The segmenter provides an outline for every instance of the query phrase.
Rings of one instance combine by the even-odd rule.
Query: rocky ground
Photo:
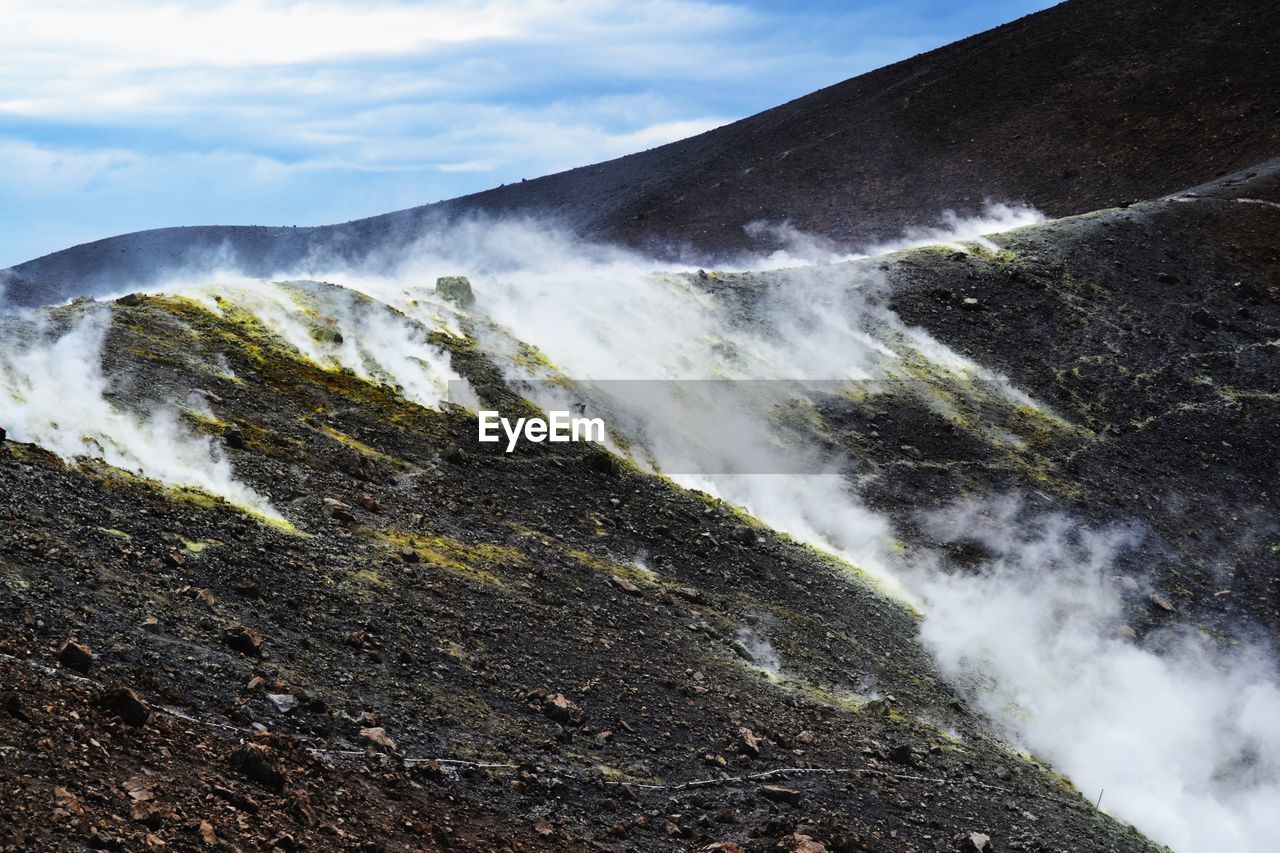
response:
[[[917,640],[918,616],[884,596],[855,569],[785,539],[720,503],[577,445],[525,444],[513,455],[473,441],[473,415],[416,407],[391,389],[308,361],[247,315],[214,313],[185,298],[133,296],[111,305],[105,359],[116,404],[145,411],[156,399],[198,392],[212,414],[188,414],[189,425],[223,442],[239,476],[272,501],[290,524],[252,516],[199,492],[173,489],[88,460],[70,465],[31,445],[0,441],[0,669],[0,844],[10,849],[437,849],[958,850],[1149,850],[1149,841],[1104,814],[1045,766],[1006,747],[938,673]],[[490,359],[468,338],[438,337],[458,369],[489,398],[509,398]],[[905,477],[936,477],[933,445],[917,434],[918,455],[869,444],[862,462]],[[956,260],[928,249],[889,264],[942,270],[957,289],[988,259]],[[81,303],[48,312],[56,326],[99,308]],[[885,397],[888,419],[911,399]]]

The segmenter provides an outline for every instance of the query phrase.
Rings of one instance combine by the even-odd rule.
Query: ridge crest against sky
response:
[[[695,2],[691,0],[476,0],[472,3],[228,0],[182,3],[62,0],[41,3],[0,1],[6,26],[0,33],[0,267],[69,246],[143,228],[198,224],[316,225],[414,206],[611,158],[686,137],[1052,5],[1041,0],[1001,0],[968,7],[931,0],[892,2]]]

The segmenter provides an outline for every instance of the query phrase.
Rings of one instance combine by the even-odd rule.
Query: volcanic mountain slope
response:
[[[710,261],[747,249],[774,248],[777,236],[743,231],[753,221],[784,223],[841,244],[864,245],[932,221],[944,210],[975,212],[987,200],[1029,203],[1056,217],[1175,191],[1280,155],[1280,7],[1255,0],[1070,0],[1060,6],[837,85],[699,136],[634,155],[449,201],[340,225],[314,228],[198,227],[148,231],[91,243],[19,265],[4,273],[10,300],[28,306],[143,284],[195,267],[225,266],[260,276],[333,265],[333,260],[384,264],[425,232],[462,217],[516,214],[552,219],[591,239],[641,246],[652,254]]]
[[[474,314],[421,295],[405,307],[442,319],[430,326],[328,284],[261,285],[286,297],[309,334],[284,337],[252,295],[223,288],[45,310],[47,328],[10,316],[3,331],[35,345],[76,327],[100,330],[109,429],[64,443],[61,458],[30,443],[0,442],[0,645],[4,695],[0,708],[0,843],[19,849],[220,845],[242,847],[685,849],[726,841],[764,849],[899,850],[973,849],[978,831],[1002,850],[1153,849],[1034,760],[1005,746],[974,685],[941,672],[920,642],[920,617],[853,566],[795,543],[721,502],[646,473],[596,448],[527,443],[513,453],[475,442],[475,416],[451,405],[424,406],[373,368],[329,363],[360,345],[351,325],[335,326],[336,308],[417,328],[483,399],[508,411],[530,411],[506,379],[514,365],[547,365],[536,349],[495,345],[482,286]],[[1275,244],[1280,208],[1275,166],[1178,197],[1041,225],[998,237],[998,247],[929,248],[802,272],[686,278],[745,327],[761,323],[760,296],[770,290],[831,297],[883,273],[882,299],[956,349],[1004,370],[1049,409],[1013,404],[926,362],[865,396],[814,399],[810,438],[842,458],[852,487],[889,515],[909,552],[938,548],[958,575],[981,574],[992,557],[979,543],[947,540],[922,524],[919,510],[1016,490],[1096,524],[1135,521],[1150,531],[1144,551],[1115,567],[1131,642],[1155,641],[1182,621],[1228,636],[1249,622],[1276,628],[1275,436],[1280,419],[1273,353],[1280,336],[1280,283]],[[270,503],[229,504],[202,491],[163,485],[102,462],[124,453],[124,424],[178,404],[184,426],[223,447],[238,480]],[[70,392],[72,373],[39,373]],[[98,354],[71,362],[92,374]]]
[[[816,837],[831,850],[930,850],[979,831],[1031,849],[1147,850],[1144,839],[1102,814],[1043,766],[1006,748],[945,683],[915,639],[916,618],[847,566],[789,541],[716,501],[675,487],[597,452],[533,444],[512,455],[474,441],[474,415],[412,405],[391,388],[318,366],[225,300],[221,313],[185,298],[150,296],[110,307],[104,354],[117,405],[148,412],[161,399],[199,389],[209,411],[188,410],[188,424],[225,439],[237,474],[289,518],[254,517],[201,493],[167,488],[86,458],[69,464],[31,444],[0,444],[4,701],[0,716],[0,799],[8,816],[0,840],[18,850],[198,843],[211,837],[244,848],[584,847],[663,850],[730,840],[767,848]],[[441,334],[435,338],[482,395],[515,408],[491,360],[468,338]],[[103,308],[83,302],[49,314],[56,329]],[[753,648],[751,632],[770,638],[784,669]],[[324,299],[326,285],[292,284],[301,299]]]

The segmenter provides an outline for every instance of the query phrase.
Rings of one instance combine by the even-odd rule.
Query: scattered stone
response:
[[[100,829],[95,829],[90,835],[87,845],[90,849],[116,851],[123,849],[123,844],[119,839]]]
[[[134,307],[139,306],[142,302],[142,295],[138,293],[132,293],[122,296],[115,300],[115,304],[125,307]]]
[[[223,434],[226,445],[234,449],[243,449],[245,446],[245,437],[240,427],[233,423],[226,425]]]
[[[211,847],[218,845],[219,841],[212,825],[207,821],[202,820],[199,825],[198,830],[199,835],[204,844]]]
[[[759,757],[760,753],[761,742],[751,729],[743,727],[739,729],[738,736],[737,745],[738,753],[753,758]]]
[[[207,608],[211,610],[215,607],[217,600],[211,589],[207,588],[203,588],[196,593],[196,598],[204,604]]]
[[[150,717],[151,711],[147,703],[133,690],[123,686],[119,686],[108,691],[98,702],[101,707],[117,716],[128,725],[134,727],[142,727]]]
[[[396,752],[396,744],[392,738],[388,736],[384,728],[380,727],[361,728],[359,735],[359,743],[387,752]]]
[[[286,853],[295,853],[298,849],[298,845],[294,836],[288,833],[282,832],[273,838],[268,844],[272,850],[278,849]]]
[[[355,520],[352,507],[344,502],[334,498],[328,497],[323,498],[323,510],[326,516],[342,524],[353,524]]]
[[[699,849],[699,853],[747,853],[747,849],[735,841],[719,841],[705,846]]]
[[[436,279],[435,291],[438,296],[463,308],[470,308],[475,302],[475,298],[470,281],[466,276],[443,276]]]
[[[270,693],[265,697],[282,713],[288,713],[297,707],[298,701],[296,697],[290,694],[278,694]]]
[[[915,757],[912,747],[908,744],[901,744],[891,748],[887,754],[888,759],[893,762],[902,765],[910,767],[915,765]]]
[[[255,578],[247,578],[235,582],[233,588],[239,594],[248,598],[258,598],[261,594],[261,583],[259,579]]]
[[[258,676],[254,676],[249,681],[246,686],[248,690],[257,690],[263,688],[266,684],[265,678]]]
[[[1220,324],[1219,320],[1203,308],[1196,308],[1191,315],[1191,320],[1196,323],[1208,329],[1214,329],[1218,328]]]
[[[229,763],[232,769],[265,788],[278,792],[284,788],[286,781],[286,776],[282,768],[273,755],[271,749],[265,745],[251,742],[242,745],[232,753]]]
[[[915,446],[908,444],[902,444],[900,447],[900,451],[906,455],[916,460],[919,460],[923,458],[922,452]]]
[[[445,777],[444,767],[437,760],[431,760],[418,760],[412,763],[411,768],[413,775],[417,778],[424,778],[433,781],[439,781]]]
[[[445,449],[442,454],[443,460],[452,464],[461,464],[465,462],[465,455],[461,447],[455,443],[451,443]]]
[[[787,787],[778,785],[765,785],[760,788],[761,795],[768,799],[778,802],[782,802],[794,805],[799,803],[802,797],[801,792],[797,789]]]
[[[691,603],[701,605],[705,605],[709,602],[706,597],[701,591],[694,587],[688,586],[677,587],[672,590],[675,595]]]
[[[92,666],[95,657],[89,646],[73,639],[67,641],[57,653],[57,658],[64,667],[82,673],[87,673]]]
[[[995,853],[989,836],[983,833],[977,832],[971,832],[961,836],[958,845],[958,850],[962,853]]]
[[[254,629],[239,624],[226,629],[224,633],[224,642],[234,650],[250,656],[261,656],[263,640],[260,633]]]
[[[159,619],[153,615],[147,615],[142,621],[140,627],[145,631],[149,633],[155,634],[159,633],[160,627]]]
[[[359,497],[360,505],[367,511],[373,513],[381,513],[382,507],[380,501],[368,492],[362,492]]]
[[[965,297],[961,303],[963,309],[972,311],[981,310],[983,306],[977,298],[973,297]]]
[[[775,848],[792,853],[828,853],[828,848],[823,844],[809,835],[796,832],[780,839]]]
[[[584,717],[584,710],[560,693],[554,693],[545,699],[543,705],[543,711],[546,716],[559,723],[576,725],[581,723]]]
[[[1158,608],[1167,612],[1174,612],[1175,608],[1173,604],[1168,598],[1161,594],[1157,593],[1152,593],[1149,597],[1151,602]]]
[[[642,594],[640,589],[632,582],[624,578],[615,575],[610,577],[612,584],[619,589],[629,595],[638,596]]]

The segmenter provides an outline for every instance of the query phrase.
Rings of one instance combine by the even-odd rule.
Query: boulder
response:
[[[261,656],[263,641],[260,632],[239,624],[226,629],[224,636],[224,642],[233,649],[246,655],[253,656]]]
[[[970,832],[962,835],[959,840],[958,849],[961,853],[993,853],[994,849],[989,836],[983,833],[977,832]]]
[[[100,706],[121,719],[128,725],[134,727],[142,727],[150,717],[151,711],[146,702],[133,690],[123,686],[119,686],[108,691],[99,701]]]
[[[475,297],[469,279],[464,276],[444,276],[436,279],[435,293],[442,298],[464,308],[469,308],[475,303]]]
[[[584,717],[583,710],[560,692],[546,697],[543,706],[543,710],[546,716],[558,723],[569,725],[575,725],[580,724]]]
[[[395,742],[382,727],[370,727],[359,730],[359,743],[387,752],[393,752],[397,749]]]
[[[232,753],[229,763],[232,768],[252,781],[270,790],[279,791],[283,789],[286,781],[286,775],[269,747],[255,743],[245,743]]]
[[[760,740],[750,728],[739,728],[737,746],[739,754],[754,758],[760,756]]]
[[[803,796],[798,789],[777,785],[765,785],[760,788],[760,794],[767,799],[777,802],[782,802],[790,804],[798,804]]]
[[[82,673],[86,673],[90,670],[95,657],[89,646],[72,639],[67,641],[57,653],[57,658],[64,667]]]

